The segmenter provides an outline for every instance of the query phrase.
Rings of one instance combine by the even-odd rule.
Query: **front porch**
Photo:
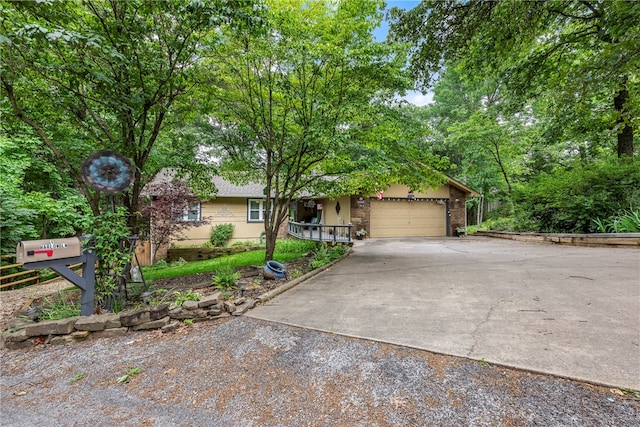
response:
[[[352,229],[352,225],[340,225],[320,224],[300,222],[296,222],[288,221],[288,234],[303,240],[310,240],[322,242],[341,243],[352,243],[351,235]]]

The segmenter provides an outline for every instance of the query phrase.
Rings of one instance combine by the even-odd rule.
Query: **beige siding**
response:
[[[261,234],[264,230],[264,225],[262,222],[256,223],[247,221],[247,199],[243,198],[220,198],[209,202],[203,202],[201,214],[203,219],[207,219],[209,224],[198,227],[192,227],[184,232],[184,238],[175,240],[172,242],[180,246],[195,245],[201,245],[209,240],[211,231],[214,226],[220,224],[230,223],[234,225],[234,232],[233,237],[230,243],[237,241],[253,241],[258,242]]]
[[[343,196],[336,200],[322,199],[319,203],[323,204],[322,222],[323,224],[340,225],[348,225],[350,218],[350,196]],[[336,207],[339,202],[340,206],[340,210],[339,215],[336,211]]]
[[[433,201],[412,201],[402,200],[398,201],[384,200],[376,200],[371,202],[370,237],[435,237],[446,236],[446,208],[444,204],[439,204]]]
[[[421,192],[415,191],[413,193],[416,198],[449,198],[449,184],[447,184],[435,190],[431,189],[425,192]],[[399,184],[392,184],[389,188],[385,189],[384,194],[384,198],[391,197],[397,197],[406,198],[409,191],[409,187]]]

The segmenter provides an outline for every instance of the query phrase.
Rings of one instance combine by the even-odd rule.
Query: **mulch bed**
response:
[[[293,279],[311,271],[311,258],[302,258],[284,263],[288,278],[271,280],[263,278],[263,266],[249,266],[235,269],[242,275],[238,282],[239,286],[234,290],[225,294],[225,298],[233,300],[243,297],[255,299],[261,295],[282,285]],[[158,279],[154,280],[148,290],[154,293],[152,299],[164,302],[172,302],[176,299],[174,292],[184,293],[190,291],[196,292],[204,296],[219,291],[212,282],[213,280],[214,272],[207,272],[192,275]],[[74,290],[34,299],[30,303],[31,307],[43,308],[50,305],[53,300],[58,303],[72,304],[80,301],[80,290]],[[141,288],[137,292],[130,288],[129,293],[130,297],[121,308],[122,312],[137,307],[141,302],[140,297],[130,296],[140,294]],[[98,310],[95,314],[100,314]]]

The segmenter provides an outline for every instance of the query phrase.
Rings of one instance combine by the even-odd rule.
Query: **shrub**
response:
[[[199,301],[202,296],[202,295],[198,293],[191,290],[187,290],[186,292],[182,293],[178,291],[174,291],[173,295],[175,299],[175,304],[178,306],[182,306],[182,304],[186,301]]]
[[[585,165],[574,163],[548,174],[541,174],[517,190],[514,194],[519,213],[519,222],[525,225],[528,221],[535,231],[546,232],[592,232],[599,229],[594,220],[598,218],[615,218],[631,208],[640,206],[640,162],[631,160],[623,161],[612,158]]]
[[[628,211],[620,215],[606,219],[602,219],[598,218],[594,220],[594,224],[597,228],[597,231],[603,233],[636,233],[640,232],[640,210]]]
[[[233,236],[234,228],[234,224],[220,224],[213,227],[211,233],[210,238],[210,242],[216,247],[224,247]]]
[[[229,266],[223,266],[218,269],[213,277],[213,283],[215,286],[217,288],[224,291],[229,291],[235,289],[237,280],[239,280],[241,276],[235,269]]]

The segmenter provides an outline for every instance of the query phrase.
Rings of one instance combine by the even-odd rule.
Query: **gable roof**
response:
[[[454,187],[458,188],[468,194],[472,197],[480,197],[481,195],[480,193],[476,191],[462,183],[448,176],[447,177],[450,185],[454,186]]]

